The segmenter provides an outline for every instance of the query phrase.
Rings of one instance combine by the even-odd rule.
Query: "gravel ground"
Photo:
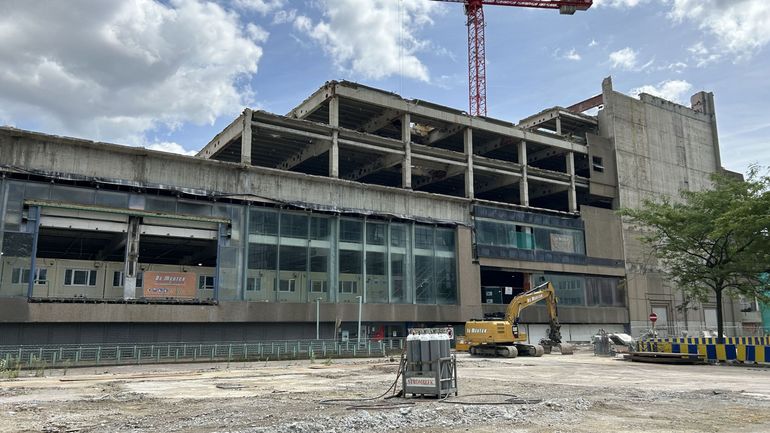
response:
[[[566,433],[621,432],[770,432],[770,369],[732,366],[675,366],[634,363],[595,356],[584,351],[571,356],[547,355],[541,358],[481,359],[458,354],[459,396],[440,401],[433,399],[393,399],[325,404],[322,400],[375,397],[385,392],[394,381],[398,368],[398,360],[386,359],[210,364],[92,368],[46,371],[46,377],[27,377],[0,380],[0,432],[249,432],[307,433],[314,432],[562,432]],[[517,395],[527,404],[504,404],[507,397],[493,393]],[[371,407],[365,409],[350,407],[365,404]]]

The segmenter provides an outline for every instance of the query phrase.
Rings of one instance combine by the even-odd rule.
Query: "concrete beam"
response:
[[[329,100],[329,124],[332,129],[332,135],[331,144],[329,150],[329,169],[328,176],[334,178],[339,178],[339,145],[338,141],[339,129],[339,97],[335,96]]]
[[[527,163],[530,164],[541,160],[560,155],[562,155],[566,152],[562,149],[547,148],[539,151],[530,153],[527,157]]]
[[[574,158],[574,152],[568,152],[566,156],[566,162],[567,172],[570,177],[570,183],[568,191],[568,207],[569,211],[573,213],[577,213],[578,211],[576,195],[575,163]]]
[[[465,177],[465,196],[472,199],[474,196],[474,182],[473,159],[473,136],[471,128],[466,128],[463,135],[464,145],[464,150],[466,158],[466,166],[464,171]]]
[[[435,173],[436,170],[432,170],[421,167],[417,167],[413,168],[414,174],[420,172],[424,174],[429,174],[430,177],[426,178],[414,183],[414,189],[418,189],[425,186],[442,181],[464,174],[466,170],[464,167],[452,166],[453,167],[448,167],[443,171],[438,174]]]
[[[529,192],[528,181],[527,164],[523,163],[521,165],[521,180],[519,184],[520,192],[520,204],[523,206],[529,206]],[[527,151],[526,142],[523,140],[519,142],[518,149],[518,159],[520,162],[527,161]]]
[[[355,181],[382,170],[387,169],[399,164],[403,162],[403,155],[391,154],[379,158],[364,166],[341,177],[344,179]]]
[[[476,193],[480,194],[492,191],[501,188],[512,185],[521,181],[521,177],[517,176],[501,176],[488,182],[483,183],[476,188]]]
[[[329,98],[333,96],[334,86],[331,84],[326,84],[315,92],[309,97],[287,114],[286,117],[289,117],[299,119],[304,119],[306,118],[319,109],[326,103]]]
[[[507,125],[499,121],[488,121],[482,118],[469,116],[460,112],[454,112],[449,109],[443,110],[426,105],[421,105],[417,102],[404,100],[396,95],[360,86],[355,87],[335,82],[335,94],[342,97],[382,107],[389,108],[446,123],[455,124],[505,136],[511,138],[569,150],[579,153],[588,153],[586,145],[567,141],[559,138],[524,130],[512,125]]]
[[[529,199],[534,199],[550,195],[568,190],[569,186],[549,184],[550,185],[538,185],[532,188],[529,194]]]
[[[251,165],[252,141],[252,110],[248,108],[244,110],[243,129],[241,136],[241,164]]]
[[[328,151],[329,151],[331,145],[330,141],[326,141],[314,140],[313,142],[303,149],[280,163],[276,167],[277,169],[288,170],[310,159],[318,156]]]
[[[474,145],[474,153],[478,155],[484,155],[488,153],[501,148],[514,142],[506,140],[500,137],[497,138],[493,139],[486,142],[478,145],[478,146]]]
[[[359,131],[369,133],[373,133],[380,130],[386,126],[391,124],[402,116],[402,113],[396,110],[392,109],[385,109],[381,114],[369,120],[358,128]]]
[[[443,140],[452,136],[467,128],[462,125],[456,124],[452,124],[445,127],[433,129],[428,135],[426,140],[421,144],[426,145],[432,145],[439,141]]]
[[[227,146],[227,144],[241,135],[244,129],[244,114],[241,114],[227,126],[224,130],[219,133],[196,154],[197,157],[201,157],[211,159]]]
[[[411,118],[409,112],[402,114],[402,141],[404,148],[404,154],[402,164],[402,188],[408,189],[412,189],[412,164],[411,141]]]

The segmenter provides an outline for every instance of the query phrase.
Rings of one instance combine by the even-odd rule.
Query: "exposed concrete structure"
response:
[[[285,116],[247,109],[193,157],[0,128],[0,245],[3,249],[0,283],[0,325],[7,342],[109,340],[122,333],[151,340],[192,339],[306,338],[315,335],[315,320],[321,321],[322,339],[338,336],[356,320],[360,298],[368,333],[402,334],[410,324],[461,324],[466,320],[499,311],[516,294],[545,279],[553,281],[561,301],[560,314],[567,336],[584,341],[599,328],[640,331],[651,309],[668,312],[668,332],[678,332],[683,320],[674,313],[681,300],[646,259],[633,230],[613,212],[621,206],[636,206],[642,198],[708,186],[708,174],[720,169],[713,96],[701,92],[693,98],[694,110],[643,94],[640,101],[613,91],[606,79],[601,97],[604,109],[595,117],[556,107],[513,124],[495,119],[471,117],[459,111],[348,82],[329,82]],[[523,314],[533,338],[539,338],[548,323],[544,308],[534,307]],[[686,322],[693,330],[703,325],[703,310],[690,311]],[[738,327],[741,314],[728,305],[727,320]]]

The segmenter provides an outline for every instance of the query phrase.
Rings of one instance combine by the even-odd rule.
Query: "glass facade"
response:
[[[203,265],[195,259],[197,251],[189,250],[179,257],[178,263],[150,264],[139,262],[141,271],[172,272],[194,272],[198,299],[241,300],[276,302],[358,302],[358,296],[368,303],[457,304],[457,272],[454,229],[409,222],[390,222],[370,219],[192,200],[173,197],[104,190],[38,182],[28,182],[4,179],[0,183],[0,243],[3,252],[0,270],[0,296],[28,296],[37,225],[23,201],[35,199],[140,211],[156,211],[164,214],[223,218],[231,222],[207,229],[216,234],[210,242],[216,247],[216,264]],[[119,249],[109,260],[78,257],[54,258],[38,254],[33,290],[33,297],[71,297],[119,299],[123,297],[123,251]],[[98,236],[86,228],[68,235],[74,238]],[[142,284],[138,283],[137,297],[143,297]],[[196,229],[177,222],[175,227]],[[139,248],[148,247],[143,236]],[[116,238],[126,234],[104,235]]]
[[[585,249],[584,234],[582,230],[552,227],[548,227],[488,219],[476,218],[475,222],[476,244],[531,250],[551,251],[572,254],[585,255]]]
[[[557,274],[547,273],[545,274],[533,274],[534,284],[536,285],[549,280],[554,286],[559,304],[567,306],[579,306],[626,307],[626,296],[625,287],[619,278],[611,277],[588,276],[568,274]]]
[[[321,215],[304,212],[279,210],[271,208],[251,208],[248,215],[249,243],[247,250],[247,268],[246,298],[283,302],[311,302],[319,299],[329,302],[358,302],[359,296],[367,303],[457,304],[456,250],[454,229],[412,223],[379,221],[370,219]]]

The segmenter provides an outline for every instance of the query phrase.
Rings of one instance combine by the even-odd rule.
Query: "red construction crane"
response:
[[[483,5],[493,5],[551,9],[558,9],[561,14],[573,15],[577,10],[584,11],[592,6],[593,0],[573,0],[569,1],[549,0],[536,1],[528,0],[432,0],[459,3],[464,3],[467,18],[468,36],[469,84],[469,96],[470,114],[476,116],[487,116],[486,99],[486,84],[484,22]]]

